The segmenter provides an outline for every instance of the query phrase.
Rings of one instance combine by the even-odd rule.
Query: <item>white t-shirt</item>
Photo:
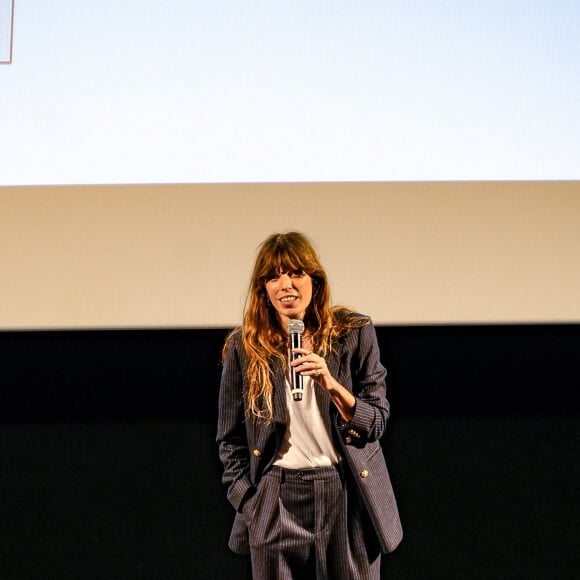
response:
[[[304,393],[301,401],[294,401],[291,394],[291,389],[288,379],[286,383],[286,399],[288,411],[286,432],[278,454],[273,463],[278,466],[290,469],[298,469],[327,466],[340,462],[340,457],[333,444],[332,439],[317,404],[315,393],[315,386],[311,377],[303,377]]]

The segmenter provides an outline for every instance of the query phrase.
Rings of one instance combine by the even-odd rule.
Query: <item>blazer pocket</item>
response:
[[[382,451],[381,445],[378,441],[374,441],[368,444],[362,449],[363,459],[365,461],[369,461],[380,451]]]
[[[246,522],[247,526],[250,527],[255,520],[258,515],[260,502],[259,502],[263,487],[261,479],[258,483],[254,494],[247,499],[242,508],[242,513]]]

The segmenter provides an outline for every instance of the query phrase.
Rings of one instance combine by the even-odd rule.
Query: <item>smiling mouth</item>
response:
[[[298,297],[296,296],[286,296],[280,299],[281,304],[282,303],[289,303],[294,301],[298,299]]]

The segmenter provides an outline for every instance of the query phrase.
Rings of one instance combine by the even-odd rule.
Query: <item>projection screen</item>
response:
[[[378,324],[402,324],[578,321],[580,222],[580,43],[580,5],[562,0],[490,4],[482,0],[425,2],[233,2],[66,0],[58,3],[0,0],[0,257],[4,277],[0,289],[0,329],[167,327],[229,327],[239,322],[248,278],[258,243],[274,231],[302,230],[312,238],[329,273],[335,301],[371,314]]]

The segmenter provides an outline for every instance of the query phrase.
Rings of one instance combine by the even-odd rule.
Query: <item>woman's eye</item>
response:
[[[292,272],[291,277],[295,278],[299,277],[303,277],[305,275],[304,271],[300,270],[301,271],[296,271]]]

